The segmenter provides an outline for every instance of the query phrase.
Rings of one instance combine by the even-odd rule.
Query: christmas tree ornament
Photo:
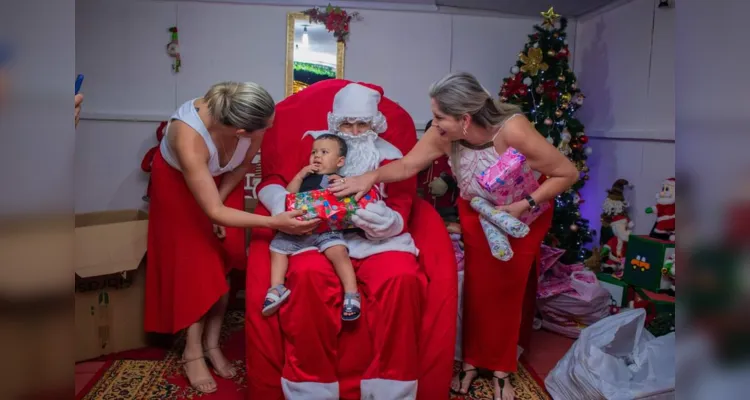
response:
[[[555,56],[556,54],[556,52],[555,51],[551,49],[551,51],[550,49],[547,53],[548,56]]]
[[[593,153],[593,149],[590,147],[586,147],[584,150],[584,154],[587,156],[589,156]]]
[[[181,65],[181,58],[179,50],[178,29],[175,25],[167,30],[171,33],[171,38],[170,42],[166,46],[166,50],[168,55],[174,59],[172,69],[176,73],[180,72]]]
[[[560,18],[560,15],[555,13],[553,9],[553,7],[550,7],[548,11],[540,13],[543,18],[543,21],[542,26],[546,28],[554,28],[554,25],[556,21]]]
[[[563,115],[563,111],[559,109],[555,111],[555,116],[559,118],[560,117]]]
[[[560,37],[559,36],[559,35],[556,31],[554,34],[553,32],[553,37],[556,38]]]
[[[543,62],[543,57],[541,49],[537,48],[528,49],[528,53],[526,55],[522,54],[519,57],[521,61],[524,65],[519,68],[523,72],[529,73],[531,75],[537,75],[540,70],[545,71],[549,68],[548,64]]]
[[[572,151],[572,149],[569,144],[571,139],[571,136],[569,132],[565,131],[561,134],[561,140],[559,146],[558,144],[558,149],[562,154],[566,156],[566,157],[570,155]]]
[[[582,177],[582,178],[584,181],[588,181],[589,179],[589,175],[587,174]]]
[[[515,66],[512,66],[510,70],[511,74],[515,75],[516,74],[520,71],[518,66],[514,65]]]
[[[547,142],[554,145],[554,138],[552,136],[548,136],[546,139]]]
[[[547,118],[544,120],[544,124],[549,126],[553,124],[553,120],[549,118]]]
[[[544,93],[544,87],[542,85],[538,85],[535,90],[538,94],[540,94]]]
[[[561,104],[561,108],[564,109],[568,109],[569,105],[567,102],[564,102]]]
[[[527,86],[531,85],[532,83],[532,79],[529,77],[527,77],[523,79],[523,84]]]
[[[578,225],[575,224],[571,224],[569,228],[570,228],[570,230],[574,232],[578,231],[579,228]]]
[[[584,135],[582,135],[578,137],[578,141],[579,141],[583,144],[587,144],[588,142],[588,137]]]
[[[559,75],[557,79],[558,79],[558,81],[564,82],[566,79],[564,75]]]
[[[560,97],[563,103],[567,103],[571,100],[572,96],[570,93],[562,93]]]
[[[589,167],[585,165],[584,165],[581,170],[583,172],[589,172]]]

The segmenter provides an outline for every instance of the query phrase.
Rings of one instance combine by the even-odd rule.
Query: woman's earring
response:
[[[466,136],[467,136],[467,131],[466,127],[463,127],[463,135]]]

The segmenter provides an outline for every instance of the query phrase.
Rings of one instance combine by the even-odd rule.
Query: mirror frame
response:
[[[294,33],[295,21],[301,20],[310,22],[309,17],[303,13],[299,12],[289,12],[287,15],[287,37],[285,84],[285,98],[294,93],[293,92],[293,82],[294,84],[293,73]],[[336,79],[344,79],[345,44],[341,42],[337,42],[336,67]]]

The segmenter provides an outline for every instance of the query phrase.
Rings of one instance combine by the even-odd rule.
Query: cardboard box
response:
[[[143,328],[145,253],[147,245],[147,235],[148,215],[142,210],[121,210],[76,215],[75,242],[75,259],[76,263],[75,290],[76,361],[87,360],[111,353],[134,349],[146,346],[146,336]]]

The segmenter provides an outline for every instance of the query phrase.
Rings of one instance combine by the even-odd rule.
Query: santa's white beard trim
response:
[[[341,176],[357,176],[373,170],[377,169],[380,163],[380,154],[374,142],[378,139],[378,135],[372,131],[367,132],[356,136],[340,132],[335,133],[340,137],[344,139],[348,148],[345,164],[340,171]]]

